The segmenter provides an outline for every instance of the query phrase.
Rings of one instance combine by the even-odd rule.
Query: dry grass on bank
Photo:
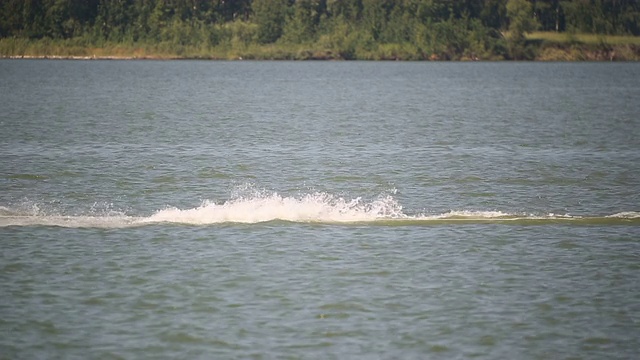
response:
[[[634,36],[628,35],[624,36],[618,35],[607,35],[585,34],[576,34],[567,32],[563,33],[551,32],[534,32],[527,35],[527,39],[533,41],[541,41],[558,44],[579,43],[590,45],[604,44],[615,45],[636,45],[640,46],[640,36]]]

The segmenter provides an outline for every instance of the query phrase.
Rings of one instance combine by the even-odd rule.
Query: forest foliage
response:
[[[550,31],[567,34],[568,40],[575,34],[620,35],[640,36],[640,0],[207,0],[1,0],[0,5],[0,39],[11,39],[12,49],[0,48],[0,52],[20,52],[20,44],[57,44],[83,52],[90,48],[104,48],[122,46],[145,48],[152,52],[201,57],[224,57],[382,59],[526,59],[534,57],[540,46],[527,40],[526,34],[535,31]]]

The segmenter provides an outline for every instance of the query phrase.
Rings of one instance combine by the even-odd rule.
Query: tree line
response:
[[[527,49],[524,34],[533,30],[614,35],[640,35],[640,0],[206,0],[0,0],[0,38],[49,39],[73,39],[79,44],[98,47],[106,43],[147,44],[162,44],[168,48],[194,47],[207,48],[240,48],[253,45],[278,44],[314,44],[314,48],[323,48],[337,52],[341,58],[360,58],[369,51],[385,51],[412,54],[420,58],[435,56],[441,58],[482,57],[526,58]]]

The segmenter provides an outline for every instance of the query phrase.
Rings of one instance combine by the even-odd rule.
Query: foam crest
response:
[[[445,213],[433,215],[422,215],[417,218],[428,220],[426,219],[485,219],[508,218],[512,218],[516,216],[516,215],[499,211],[478,211],[464,210],[456,211],[452,210]]]
[[[249,185],[235,188],[230,199],[221,203],[205,200],[200,206],[184,209],[170,207],[155,211],[151,216],[131,215],[114,209],[112,204],[95,203],[88,208],[72,210],[73,216],[63,209],[57,209],[49,204],[41,204],[28,201],[11,206],[0,206],[0,227],[17,226],[52,226],[74,228],[123,228],[145,226],[156,224],[177,224],[196,225],[245,223],[249,224],[276,221],[303,223],[345,224],[351,223],[384,226],[413,226],[454,224],[482,224],[487,223],[525,225],[561,224],[584,225],[640,225],[640,211],[624,211],[608,215],[588,215],[514,213],[494,210],[452,210],[441,213],[414,213],[410,215],[403,212],[403,208],[393,196],[394,191],[383,193],[374,199],[364,200],[360,197],[348,198],[324,192],[316,192],[300,194],[296,196],[284,196],[272,191],[258,190]]]
[[[192,224],[241,223],[257,223],[278,220],[296,222],[323,222],[330,223],[374,221],[378,219],[391,219],[408,218],[402,212],[402,208],[392,196],[388,195],[369,202],[364,201],[360,198],[348,199],[321,192],[296,196],[285,197],[276,193],[255,195],[250,197],[241,197],[227,201],[222,204],[217,204],[207,201],[197,208],[189,209],[170,208],[159,211],[151,216],[140,221],[143,222],[166,222]]]
[[[606,216],[609,218],[613,218],[632,219],[640,219],[640,212],[628,211],[626,212],[621,212]]]

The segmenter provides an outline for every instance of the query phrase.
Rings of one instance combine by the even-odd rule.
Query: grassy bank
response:
[[[534,32],[527,35],[527,39],[535,41],[541,41],[556,44],[567,44],[578,43],[588,45],[598,45],[604,43],[611,45],[633,45],[640,46],[640,36],[626,36],[606,35],[584,34],[549,32]]]
[[[117,59],[181,59],[248,60],[402,60],[505,60],[505,55],[498,53],[487,53],[478,55],[464,52],[455,57],[446,56],[433,52],[427,52],[411,44],[371,44],[367,47],[346,47],[324,42],[301,44],[278,43],[263,45],[250,42],[228,42],[213,46],[176,45],[175,43],[116,43],[104,42],[98,45],[82,39],[52,40],[48,39],[2,38],[0,42],[0,57],[19,58]],[[640,37],[628,36],[610,36],[546,32],[535,32],[527,35],[527,47],[531,60],[544,61],[640,61]]]
[[[527,35],[528,42],[537,48],[535,60],[544,61],[640,61],[640,37],[632,36],[620,36],[585,34],[565,33],[547,32],[535,32]]]

